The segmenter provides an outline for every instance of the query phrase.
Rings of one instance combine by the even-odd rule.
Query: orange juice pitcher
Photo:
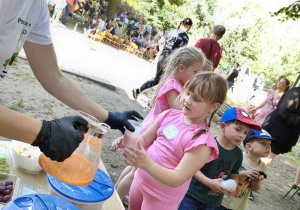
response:
[[[53,161],[42,153],[39,158],[39,163],[45,172],[62,181],[69,184],[79,186],[86,186],[90,184],[93,180],[97,171],[101,159],[102,143],[102,138],[105,134],[110,128],[107,124],[101,123],[94,117],[88,114],[78,110],[78,115],[88,121],[88,125],[89,129],[87,133],[84,134],[84,140],[80,143],[79,147],[75,150],[71,156],[62,162]]]

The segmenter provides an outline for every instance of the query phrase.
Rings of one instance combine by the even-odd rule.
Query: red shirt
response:
[[[222,50],[218,42],[212,39],[212,47],[211,58],[209,58],[210,51],[211,47],[211,44],[210,39],[204,38],[200,38],[194,46],[201,49],[205,55],[207,59],[211,61],[213,63],[213,67],[216,69],[222,56]]]

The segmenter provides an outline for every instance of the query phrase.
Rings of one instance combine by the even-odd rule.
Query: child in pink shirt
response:
[[[196,74],[185,84],[184,89],[185,94],[182,98],[183,110],[181,111],[173,109],[168,110],[159,115],[158,117],[146,131],[138,137],[138,148],[125,148],[124,153],[124,160],[126,164],[138,167],[131,186],[129,196],[129,209],[133,210],[138,209],[148,210],[153,209],[161,209],[176,210],[188,189],[191,178],[204,164],[217,158],[218,154],[218,147],[209,128],[213,116],[216,111],[225,100],[227,89],[227,83],[222,77],[216,74],[210,72]],[[148,147],[147,151],[143,148]]]
[[[202,70],[203,65],[204,61],[204,54],[198,49],[194,47],[183,47],[175,51],[170,55],[165,67],[165,72],[162,77],[155,92],[151,103],[154,106],[143,122],[143,128],[141,132],[142,133],[149,127],[162,112],[171,108],[178,109],[182,109],[181,103],[177,99],[182,90],[183,86],[187,81],[191,77],[198,72]],[[119,193],[121,200],[125,200],[125,195],[128,194],[131,183],[133,179],[134,173],[136,169],[135,167],[127,166],[123,171],[116,185],[117,192]],[[114,151],[119,148],[122,148],[122,136],[112,143],[112,150]]]

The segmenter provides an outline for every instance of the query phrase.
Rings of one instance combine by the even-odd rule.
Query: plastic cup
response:
[[[135,129],[135,131],[133,132],[129,131],[126,127],[125,129],[124,138],[122,144],[125,148],[132,147],[138,148],[137,141],[136,141],[138,136],[139,136],[142,129],[142,124],[140,122],[133,120],[128,120],[130,123]]]
[[[236,188],[236,182],[234,180],[230,179],[223,181],[220,183],[225,187],[226,187],[229,192],[234,192]]]

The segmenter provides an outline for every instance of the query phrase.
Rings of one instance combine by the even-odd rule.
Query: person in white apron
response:
[[[112,128],[124,131],[124,126],[131,130],[135,130],[127,120],[135,117],[142,118],[136,111],[118,112],[108,112],[90,99],[71,82],[61,71],[58,66],[56,56],[51,38],[49,24],[49,13],[46,0],[14,0],[6,1],[0,0],[0,82],[5,77],[18,54],[23,46],[29,63],[36,77],[43,87],[52,95],[67,105],[76,110],[81,110],[94,116],[101,122],[105,122]],[[72,153],[83,139],[83,134],[81,130],[86,128],[87,122],[79,117],[66,117],[51,121],[41,121],[12,110],[0,104],[0,136],[26,142],[39,147],[44,154],[53,160],[62,161],[72,154]]]

